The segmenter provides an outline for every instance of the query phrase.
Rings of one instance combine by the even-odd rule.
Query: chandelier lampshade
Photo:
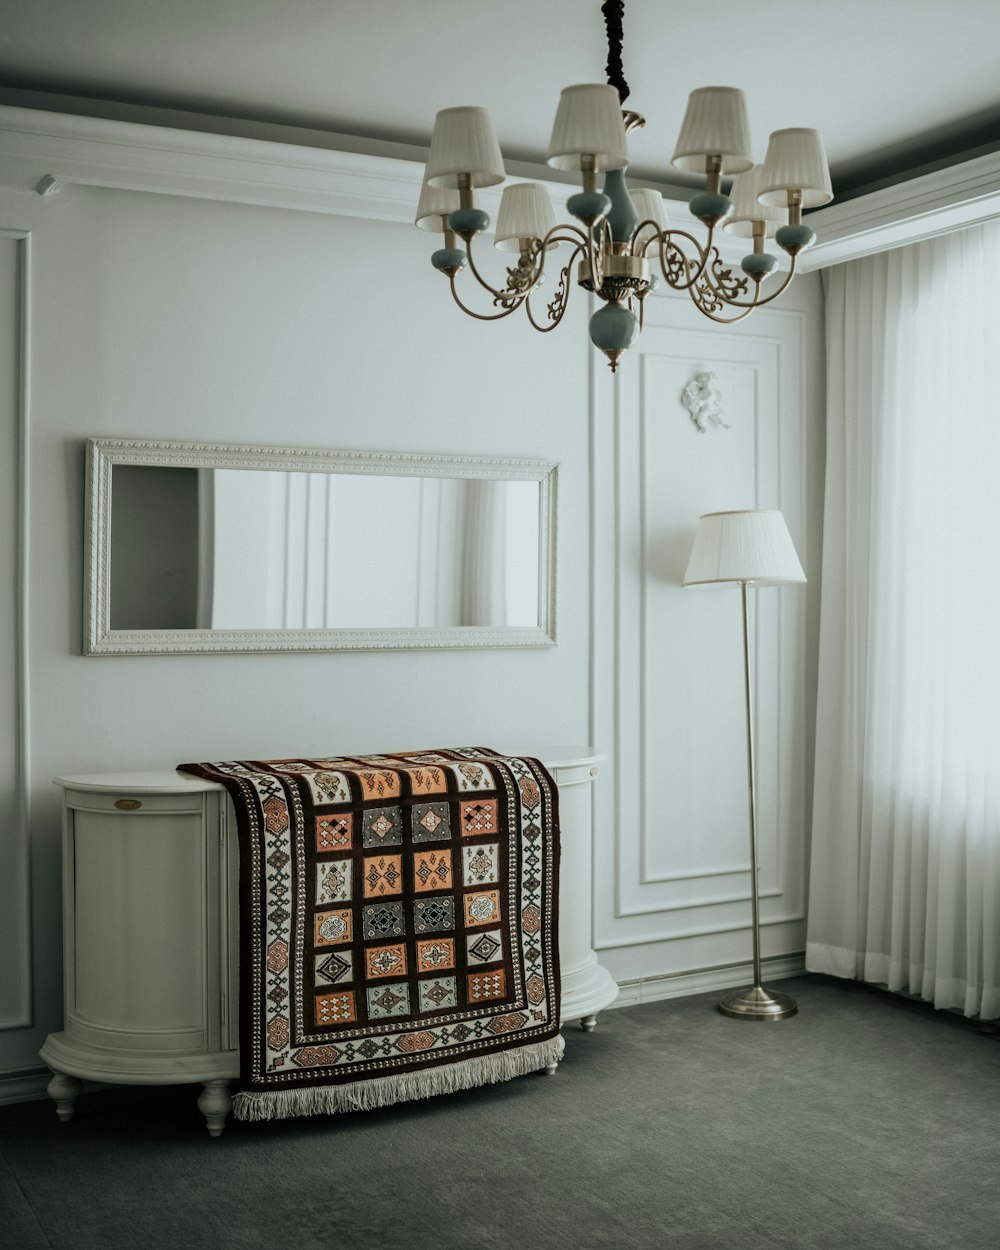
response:
[[[432,265],[448,278],[453,299],[464,312],[482,322],[498,321],[523,309],[532,328],[546,333],[561,321],[575,284],[600,301],[588,322],[591,341],[607,356],[612,372],[643,328],[645,300],[662,282],[688,296],[702,315],[721,325],[734,322],[778,298],[794,277],[798,255],[815,241],[814,231],[802,222],[802,210],[825,204],[833,196],[821,138],[815,130],[791,129],[773,132],[763,167],[754,164],[744,92],[731,86],[704,87],[691,92],[673,156],[674,167],[704,177],[704,186],[689,199],[690,213],[706,230],[704,241],[668,223],[661,193],[648,188],[630,191],[623,176],[629,162],[627,133],[645,124],[640,114],[621,108],[630,92],[620,67],[624,0],[604,0],[601,7],[608,33],[608,84],[578,83],[561,91],[546,157],[549,166],[578,175],[581,188],[565,201],[571,220],[557,224],[545,187],[539,183],[514,183],[502,192],[494,243],[514,260],[497,286],[487,280],[474,259],[474,241],[489,228],[490,218],[474,204],[474,190],[505,182],[503,159],[486,109],[479,107],[446,108],[437,114],[416,219],[421,229],[442,231],[445,243],[432,254]],[[732,234],[752,239],[752,250],[734,270],[724,263],[715,242],[717,228],[726,223]],[[471,288],[485,293],[486,310],[478,311],[465,301],[457,279],[466,271]],[[770,237],[791,259],[788,268],[765,289],[765,280],[779,269],[777,256],[764,248]],[[558,267],[541,307],[531,305],[548,265]],[[730,197],[723,192],[722,178],[734,178]]]
[[[507,251],[521,251],[522,241],[529,242],[536,238],[542,239],[555,229],[556,221],[550,198],[545,187],[537,183],[521,183],[510,185],[504,189],[498,212],[495,237],[495,248]],[[556,243],[550,243],[548,247],[555,247]]]
[[[596,172],[625,168],[629,161],[625,129],[618,94],[612,86],[597,84],[579,84],[562,89],[549,144],[547,159],[549,165],[559,169],[577,171],[587,169],[587,160],[591,161],[589,168]]]
[[[668,227],[667,216],[662,193],[649,188],[630,189],[630,196],[640,223],[650,221],[655,222],[656,230],[649,226],[640,227],[636,236],[636,244],[649,243],[658,238]]]
[[[738,237],[753,237],[755,224],[762,226],[764,237],[773,237],[777,229],[785,222],[787,214],[773,206],[762,204],[758,198],[763,168],[760,164],[734,177],[728,194],[733,204],[733,212],[724,222],[726,232]]]
[[[459,191],[430,186],[425,178],[422,183],[415,219],[416,226],[424,230],[442,232],[448,228],[448,218],[451,212],[460,207]]]
[[[800,193],[802,208],[815,208],[827,203],[834,197],[822,138],[817,130],[804,128],[792,128],[776,131],[771,134],[763,169],[759,191],[760,199],[765,205],[783,207],[787,206],[789,194]]]
[[[502,183],[506,176],[498,142],[487,109],[480,107],[456,107],[442,110],[437,114],[425,176],[427,182],[433,187],[456,189],[460,187],[460,179],[467,178],[470,187],[485,187]]]
[[[741,90],[729,87],[704,87],[691,92],[671,163],[685,172],[707,173],[706,161],[712,157],[721,157],[720,174],[737,175],[753,166],[745,95]]]

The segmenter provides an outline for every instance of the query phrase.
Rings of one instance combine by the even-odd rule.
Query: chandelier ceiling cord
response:
[[[490,226],[489,216],[475,205],[475,190],[505,182],[503,159],[486,109],[479,107],[448,108],[438,112],[416,215],[417,227],[443,233],[444,245],[432,254],[432,265],[448,277],[455,302],[470,316],[483,321],[500,320],[523,308],[533,328],[547,333],[562,321],[574,281],[603,302],[589,320],[590,339],[608,358],[612,371],[642,330],[645,298],[664,281],[674,290],[686,292],[698,310],[715,322],[730,323],[777,298],[793,279],[798,255],[815,241],[815,233],[801,221],[802,210],[830,202],[833,193],[822,140],[816,129],[794,128],[772,132],[763,165],[753,164],[744,93],[733,87],[703,87],[691,93],[671,162],[678,170],[705,175],[705,188],[690,199],[689,211],[706,229],[705,243],[668,224],[661,193],[647,188],[629,190],[623,174],[629,163],[626,134],[645,125],[642,115],[620,107],[630,94],[622,66],[624,0],[606,0],[602,7],[608,40],[607,84],[580,84],[562,89],[548,150],[548,165],[580,174],[581,190],[568,198],[566,208],[580,224],[557,224],[547,190],[541,183],[516,183],[504,187],[496,220],[494,247],[517,254],[502,287],[494,287],[482,275],[473,256],[473,240]],[[753,241],[739,274],[724,265],[713,239],[718,226]],[[542,311],[531,303],[544,278],[548,255],[565,243],[554,292]],[[477,312],[464,302],[455,279],[466,269],[489,297],[491,311]],[[771,238],[792,260],[778,287],[765,296],[763,283],[779,264],[765,248],[765,240]],[[728,197],[721,190],[722,177],[733,178]]]
[[[608,84],[617,90],[620,104],[624,104],[630,93],[628,84],[624,77],[624,70],[622,57],[623,49],[623,34],[624,0],[605,0],[601,10],[604,17],[609,51],[606,71]]]

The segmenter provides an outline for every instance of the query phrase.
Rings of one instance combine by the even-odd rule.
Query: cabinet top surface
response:
[[[111,790],[141,793],[161,793],[166,790],[175,793],[195,793],[223,789],[217,783],[171,769],[59,775],[53,782],[64,789],[103,791]],[[538,758],[549,768],[561,768],[596,764],[607,757],[603,754],[591,747],[579,745],[563,746],[522,746],[512,749],[504,744],[493,748],[505,754]]]

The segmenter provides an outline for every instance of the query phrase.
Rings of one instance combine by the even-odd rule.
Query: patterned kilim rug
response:
[[[235,807],[240,842],[241,977],[241,1083],[232,1108],[238,1118],[255,1120],[374,1107],[512,1078],[557,1063],[564,1045],[559,1035],[558,926],[558,804],[556,785],[539,760],[504,756],[484,747],[373,756],[182,765],[180,769],[226,785]]]

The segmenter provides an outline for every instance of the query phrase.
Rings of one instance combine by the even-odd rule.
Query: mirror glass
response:
[[[546,645],[552,642],[554,464],[550,462],[420,457],[130,443],[94,439],[89,444],[88,501],[88,654],[189,650],[302,650],[384,646]]]
[[[111,629],[363,629],[474,626],[534,626],[538,620],[538,483],[530,482],[115,465],[111,484]]]

